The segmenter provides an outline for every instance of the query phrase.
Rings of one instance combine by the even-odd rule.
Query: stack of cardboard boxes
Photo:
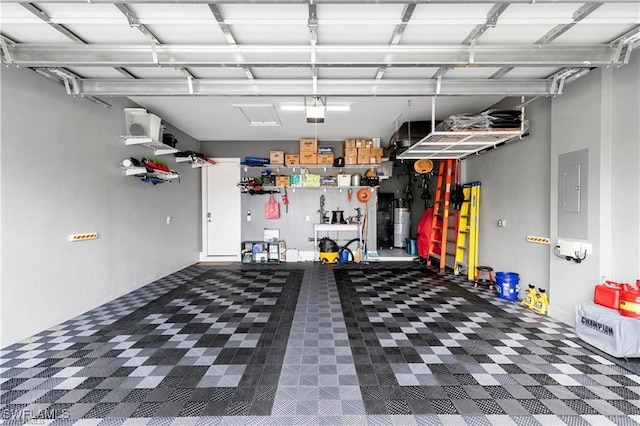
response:
[[[336,156],[333,146],[318,145],[317,138],[303,138],[299,140],[301,151],[297,154],[286,154],[282,151],[270,151],[270,165],[275,166],[279,165],[292,166],[318,165],[332,167]],[[356,139],[344,140],[344,165],[380,165],[384,148],[380,147],[379,137],[372,140]],[[275,186],[283,187],[290,186],[306,186],[298,173],[290,176],[281,175],[275,176]],[[322,176],[320,186],[338,186],[337,176]]]
[[[383,150],[379,145],[379,139],[377,145],[374,140],[349,139],[344,141],[344,155],[345,165],[357,165],[380,164],[382,160]]]
[[[332,166],[334,161],[335,155],[333,146],[318,146],[318,141],[314,138],[302,138],[300,141],[300,150],[299,154],[285,154],[284,151],[270,151],[270,165],[282,165],[286,166],[305,165],[323,165]]]

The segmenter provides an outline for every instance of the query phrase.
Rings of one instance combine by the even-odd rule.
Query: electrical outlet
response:
[[[308,221],[306,222],[310,221],[310,216],[306,215],[308,216],[305,216],[305,221]]]
[[[172,217],[171,216],[167,216],[166,219],[166,224],[170,224],[172,220]]]

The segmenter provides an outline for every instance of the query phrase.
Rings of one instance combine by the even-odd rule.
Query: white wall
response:
[[[512,141],[497,149],[492,150],[478,156],[472,156],[464,161],[466,177],[465,182],[480,181],[482,185],[480,207],[479,264],[493,267],[495,271],[507,271],[519,273],[521,288],[526,289],[528,283],[540,288],[548,289],[549,246],[526,242],[527,235],[549,237],[549,197],[550,115],[549,100],[541,97],[525,107],[525,114],[530,123],[529,136],[522,140]],[[506,220],[506,227],[497,227],[498,218]],[[507,103],[502,103],[496,107],[507,108]],[[511,104],[519,103],[512,99]]]
[[[611,279],[626,282],[632,282],[640,278],[640,101],[640,53],[636,52],[630,64],[613,71],[617,83],[613,85],[612,132],[612,168],[611,197],[613,201],[612,210],[612,226],[611,233],[613,242],[612,249],[612,272]]]
[[[199,248],[199,170],[189,168],[188,164],[172,164],[172,156],[164,159],[182,174],[181,182],[154,186],[140,182],[134,177],[125,177],[119,166],[123,158],[151,156],[151,151],[140,146],[126,147],[119,135],[125,133],[123,107],[136,106],[123,99],[107,99],[113,106],[110,110],[87,100],[66,95],[63,87],[26,69],[4,68],[2,72],[2,156],[1,160],[2,196],[1,346],[6,346],[66,320],[197,261]],[[197,142],[181,132],[169,128],[179,141],[178,149],[197,149]],[[99,239],[83,242],[67,242],[68,234],[99,232]],[[166,216],[172,216],[172,224],[166,225]]]
[[[593,244],[593,254],[579,264],[560,259],[552,255],[550,265],[550,315],[572,324],[576,302],[593,299],[593,286],[604,278],[619,281],[630,281],[640,278],[639,262],[640,240],[640,212],[638,208],[640,188],[640,155],[638,146],[640,142],[640,131],[638,121],[640,114],[639,78],[640,68],[639,53],[635,52],[629,65],[618,69],[595,70],[588,75],[565,87],[565,94],[553,99],[552,107],[551,189],[551,232],[552,242],[557,242],[557,215],[558,155],[588,147],[590,156],[589,165],[588,242]]]

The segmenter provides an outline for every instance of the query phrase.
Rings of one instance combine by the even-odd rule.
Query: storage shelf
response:
[[[369,188],[373,190],[377,190],[378,186],[325,186],[316,187],[290,186],[284,187],[286,186],[262,186],[262,190],[271,190],[282,189],[286,188],[292,190],[302,189],[303,190],[317,190],[328,189],[332,190],[353,189],[358,189]]]
[[[168,145],[162,143],[158,141],[153,141],[150,137],[146,136],[124,135],[119,136],[125,140],[125,145],[142,145],[152,150],[154,155],[161,155],[172,154],[178,152],[179,150]]]
[[[198,168],[211,166],[214,165],[210,162],[206,160],[199,157],[194,158],[190,157],[175,157],[176,164],[177,163],[190,162],[192,168]]]
[[[317,164],[303,165],[305,164],[288,166],[284,165],[271,165],[253,166],[241,164],[242,168],[243,166],[246,173],[250,168],[269,169],[290,169],[294,170],[303,168],[308,169],[322,169],[326,171],[328,169],[334,169],[338,170],[343,169],[365,169],[376,168],[381,166],[381,164],[377,163],[375,164],[367,164],[351,165],[347,165],[340,167],[335,167],[332,165],[321,165]]]
[[[521,128],[515,129],[506,129],[502,130],[498,129],[465,131],[434,131],[408,148],[403,152],[397,155],[397,159],[460,159],[507,142],[513,139],[521,137],[525,131]]]
[[[164,172],[160,171],[148,172],[147,171],[146,167],[129,167],[124,169],[126,176],[135,176],[142,175],[159,179],[166,180],[170,180],[179,178],[180,176],[179,174],[172,172]]]

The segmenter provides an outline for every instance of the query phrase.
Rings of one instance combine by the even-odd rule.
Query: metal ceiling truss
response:
[[[580,1],[572,0],[494,0],[490,1],[484,0],[349,0],[348,3],[353,4],[395,4],[399,5],[410,4],[421,4],[425,3],[434,4],[456,4],[460,5],[471,4],[503,3],[514,4],[525,4],[536,3],[541,4],[548,3],[555,4],[564,3],[579,4],[600,3],[603,1],[584,0]],[[304,4],[344,4],[344,0],[209,0],[205,3],[218,4]],[[202,4],[203,0],[127,0],[127,4]],[[105,4],[114,4],[119,2],[112,0],[91,0],[90,3]],[[636,3],[638,0],[611,0],[610,3]],[[88,0],[64,0],[64,3],[79,3],[86,4]],[[60,0],[39,0],[38,3],[60,3]],[[31,0],[11,0],[12,3],[30,3]],[[7,0],[2,0],[2,2],[10,2]]]
[[[299,45],[166,45],[134,45],[124,44],[120,45],[36,44],[7,43],[7,48],[14,65],[37,67],[92,66],[127,67],[301,67],[305,68],[322,67],[487,67],[514,66],[539,67],[602,67],[624,64],[624,58],[620,54],[621,45],[611,44],[562,45],[558,44],[466,45],[323,45],[319,46]],[[636,41],[633,36],[620,42],[627,46]]]
[[[82,79],[77,81],[79,88],[79,94],[86,96],[266,96],[314,96],[313,83],[307,79],[267,79],[263,80],[223,79],[198,79],[192,81],[191,89],[183,79]],[[373,79],[318,79],[317,94],[321,96],[435,96],[490,95],[513,96],[545,96],[557,94],[554,90],[554,79],[542,80],[442,80],[424,79],[398,80],[388,79],[378,80]]]
[[[398,45],[406,29],[407,25],[411,18],[415,9],[416,5],[414,4],[407,4],[404,8],[401,19],[401,21],[395,28],[393,32],[390,40],[388,45]],[[387,66],[379,66],[375,76],[376,79],[382,79]],[[386,56],[385,61],[389,61],[390,57]]]
[[[538,44],[547,44],[551,42],[567,31],[600,7],[604,3],[598,2],[594,2],[592,3],[586,3],[575,11],[572,16],[572,22],[565,24],[560,24],[551,29],[548,33],[535,42]],[[496,79],[504,77],[507,73],[511,72],[515,67],[511,66],[504,66],[497,71],[489,78]]]

